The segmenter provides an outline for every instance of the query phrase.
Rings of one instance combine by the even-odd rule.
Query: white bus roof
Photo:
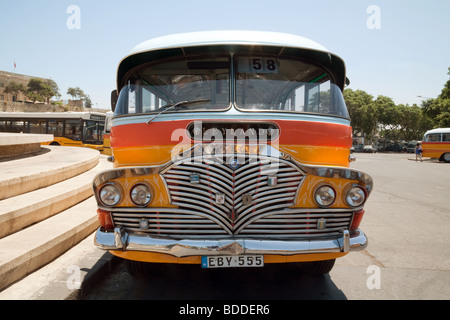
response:
[[[188,47],[210,45],[263,45],[272,46],[291,47],[308,49],[326,52],[330,52],[326,48],[314,41],[300,36],[290,34],[275,32],[253,31],[231,30],[223,30],[219,31],[211,31],[184,33],[164,36],[148,40],[138,45],[130,51],[130,55],[142,52],[156,50],[184,47]]]
[[[431,134],[442,133],[450,133],[450,128],[436,128],[438,129],[433,129],[426,132],[425,135]]]
[[[248,47],[257,51],[257,48],[270,47],[280,48],[280,54],[284,52],[284,48],[290,48],[291,53],[316,61],[325,67],[334,74],[338,85],[343,89],[346,81],[345,70],[345,63],[340,57],[328,51],[325,47],[314,41],[300,36],[290,34],[275,32],[234,30],[221,30],[174,34],[156,38],[145,41],[135,47],[131,51],[119,64],[117,72],[117,86],[118,92],[125,85],[127,73],[140,65],[155,59],[161,59],[165,54],[170,55],[185,54],[185,49],[191,48],[194,50],[199,47],[230,46]]]
[[[99,116],[106,116],[106,114],[98,112],[0,112],[0,118],[12,118],[16,119],[29,118],[40,118],[44,119],[53,118],[64,119],[62,118],[71,119],[90,119],[90,115]]]

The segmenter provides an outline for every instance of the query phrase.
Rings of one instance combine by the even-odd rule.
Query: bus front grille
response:
[[[264,156],[252,157],[248,155],[246,159],[229,157],[221,159],[214,157],[189,158],[174,163],[161,173],[169,192],[171,203],[177,208],[118,208],[112,211],[112,215],[115,226],[122,226],[130,232],[150,234],[155,236],[178,239],[249,238],[290,239],[314,239],[339,237],[341,231],[348,228],[351,222],[353,213],[347,210],[317,209],[302,209],[293,207],[300,186],[306,175],[292,163],[283,159]]]

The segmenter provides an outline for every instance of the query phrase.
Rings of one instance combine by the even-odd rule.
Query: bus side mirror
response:
[[[116,106],[116,105],[118,98],[117,90],[113,90],[111,93],[111,109],[114,113]]]

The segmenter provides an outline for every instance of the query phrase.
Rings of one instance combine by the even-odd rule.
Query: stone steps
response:
[[[5,181],[16,181],[16,191],[14,196],[7,197],[0,201],[0,291],[45,265],[58,257],[94,232],[99,225],[97,220],[96,211],[97,207],[95,199],[92,195],[92,179],[99,172],[111,168],[112,164],[106,160],[106,156],[100,155],[97,151],[85,148],[59,147],[45,147],[46,151],[33,156],[24,157],[0,163],[0,172],[7,172],[0,180],[0,190],[4,195]],[[18,189],[28,190],[27,184],[33,184],[32,190],[22,192]]]

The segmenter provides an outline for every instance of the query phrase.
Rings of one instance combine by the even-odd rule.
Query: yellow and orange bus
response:
[[[0,112],[0,132],[30,133],[41,134],[53,134],[55,140],[42,144],[45,145],[89,147],[103,152],[103,137],[106,115],[98,112]]]
[[[110,132],[112,124],[112,122],[113,112],[109,111],[106,114],[103,136],[103,149],[102,153],[111,156],[112,152],[110,142]]]
[[[423,157],[427,157],[436,158],[447,163],[450,163],[450,128],[439,128],[427,131],[424,135],[422,143]]]
[[[217,31],[170,35],[143,42],[121,61],[118,67],[113,116],[111,134],[114,168],[96,176],[93,183],[101,227],[96,231],[95,245],[127,260],[131,274],[142,274],[153,263],[197,264],[204,268],[233,267],[259,267],[272,263],[300,262],[301,269],[320,274],[329,272],[338,258],[367,246],[367,238],[359,227],[373,183],[369,175],[350,168],[352,137],[349,117],[342,92],[347,82],[344,61],[315,42],[295,35],[267,32],[233,31]]]

